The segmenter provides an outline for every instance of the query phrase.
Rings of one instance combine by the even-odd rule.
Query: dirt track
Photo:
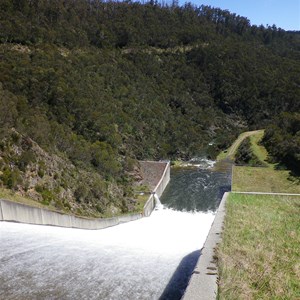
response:
[[[238,148],[242,142],[243,140],[252,135],[254,135],[260,132],[261,132],[261,130],[257,130],[255,131],[250,131],[242,133],[235,141],[230,148],[227,154],[227,157],[225,158],[232,158],[232,157],[235,153]]]

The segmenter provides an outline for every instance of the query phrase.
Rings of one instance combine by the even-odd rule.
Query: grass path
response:
[[[248,137],[258,135],[263,135],[264,130],[256,130],[254,131],[248,131],[241,134],[239,136],[230,147],[226,150],[222,152],[218,155],[217,160],[228,159],[233,159],[234,156],[238,148],[242,142],[242,141]]]

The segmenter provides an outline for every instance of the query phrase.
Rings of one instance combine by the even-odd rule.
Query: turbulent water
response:
[[[224,193],[225,192],[230,190],[231,180],[230,166],[219,165],[215,166],[209,162],[208,168],[190,168],[173,170],[172,175],[172,179],[166,189],[161,200],[167,208],[171,208],[175,210],[193,212],[197,211],[204,212],[216,210]]]
[[[187,284],[190,275],[199,257],[201,249],[214,218],[214,211],[219,201],[223,188],[228,186],[229,179],[227,174],[197,168],[189,170],[172,171],[171,182],[161,200],[162,204],[154,211],[150,217],[102,230],[92,231],[45,226],[0,222],[0,299],[133,299],[180,299]]]

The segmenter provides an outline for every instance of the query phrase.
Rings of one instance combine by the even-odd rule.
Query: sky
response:
[[[226,9],[233,13],[246,17],[251,21],[251,25],[262,25],[266,26],[267,24],[271,26],[274,24],[279,27],[285,30],[300,30],[300,0],[230,0],[180,0],[179,3],[183,4],[186,2],[190,2],[198,6],[202,5],[209,5],[214,7],[218,7],[225,10]]]

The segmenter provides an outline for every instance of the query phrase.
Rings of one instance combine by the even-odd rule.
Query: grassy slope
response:
[[[220,278],[219,287],[219,299],[300,299],[300,259],[299,255],[300,233],[300,196],[287,196],[251,195],[231,194],[226,205],[225,227],[222,242],[218,250]]]
[[[289,171],[283,170],[275,170],[272,168],[243,167],[235,166],[233,170],[232,191],[241,192],[263,192],[286,193],[296,193],[300,194],[300,190],[299,179],[295,178],[291,176]]]
[[[290,175],[290,171],[286,170],[276,170],[276,164],[271,164],[267,162],[268,155],[267,151],[263,146],[259,145],[259,142],[263,136],[263,131],[259,131],[250,137],[251,144],[252,146],[252,150],[257,157],[263,162],[266,167],[264,168],[241,166],[235,166],[233,170],[232,191],[245,192],[269,192],[296,193],[300,193],[300,180]]]
[[[282,196],[231,194],[226,204],[226,214],[223,238],[218,250],[220,280],[219,285],[219,299],[300,299],[300,257],[299,253],[300,237],[300,196]],[[234,167],[233,174],[233,191],[249,191],[272,192],[300,193],[299,179],[292,177],[287,170],[276,170],[276,165],[267,161],[268,154],[265,148],[259,144],[264,132],[260,131],[250,137],[253,153],[267,166],[263,168],[243,167]]]
[[[218,161],[224,159],[233,159],[234,156],[238,148],[244,139],[250,136],[257,135],[263,135],[263,130],[257,130],[255,131],[250,131],[242,133],[239,136],[231,146],[231,147],[224,151],[219,154],[217,158]]]

